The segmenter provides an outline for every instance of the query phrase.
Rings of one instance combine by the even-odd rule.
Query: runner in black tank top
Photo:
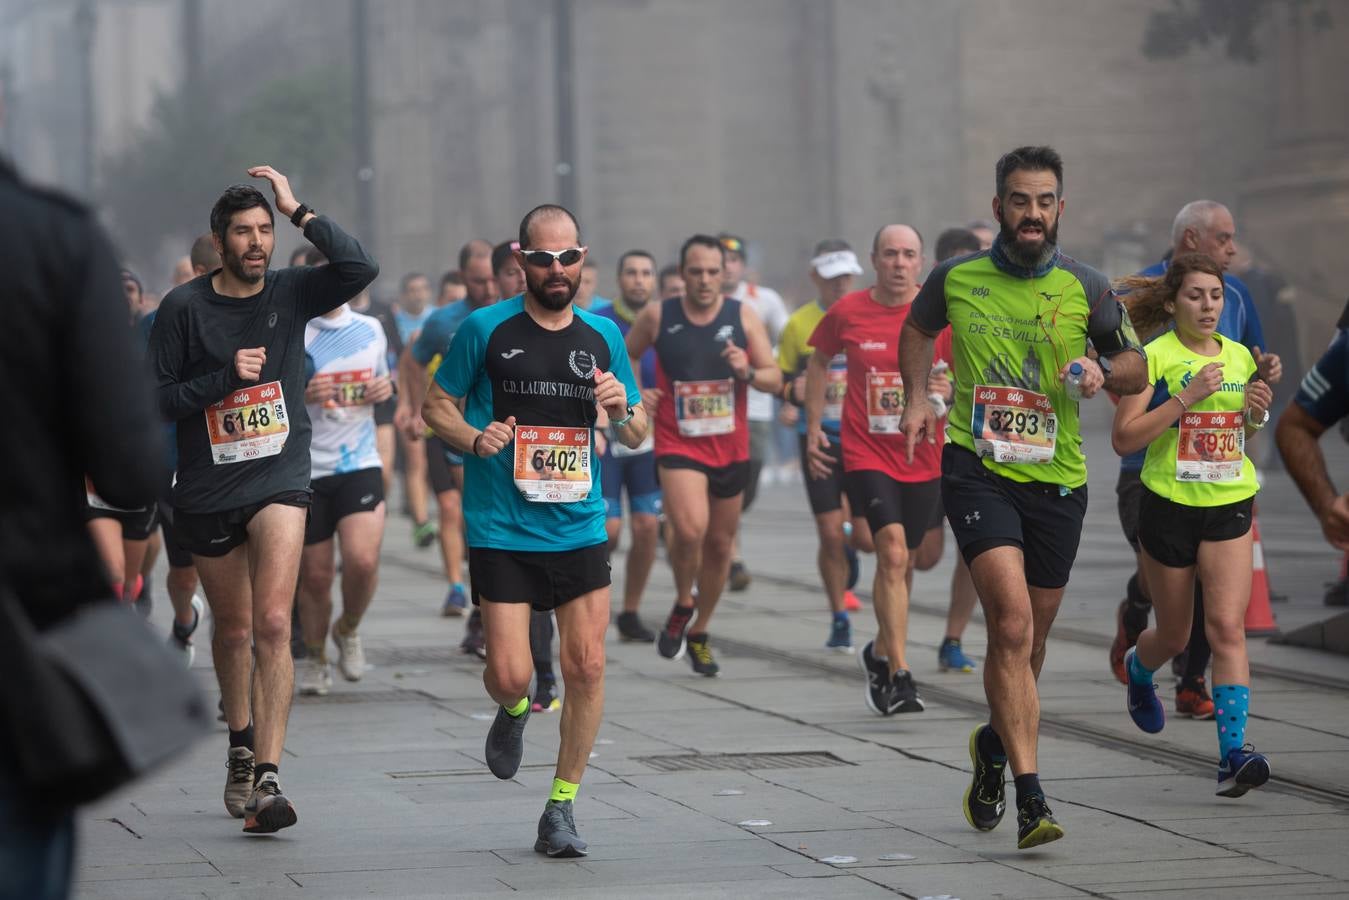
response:
[[[720,241],[701,234],[686,241],[681,251],[681,269],[688,295],[649,305],[636,319],[626,339],[629,356],[637,360],[653,345],[657,352],[657,389],[660,395],[655,417],[655,452],[667,519],[670,523],[669,556],[676,584],[677,602],[657,641],[661,656],[679,659],[688,647],[694,672],[712,677],[720,671],[708,648],[708,625],[726,580],[748,474],[749,444],[746,410],[746,387],[775,392],[780,389],[781,379],[763,323],[753,310],[721,294],[720,283],[724,258]],[[694,623],[693,585],[698,583],[697,616]]]

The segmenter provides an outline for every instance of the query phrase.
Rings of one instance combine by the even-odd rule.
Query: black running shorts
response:
[[[1212,507],[1192,507],[1166,500],[1144,487],[1140,504],[1140,521],[1148,524],[1139,528],[1138,537],[1144,551],[1157,562],[1172,568],[1187,568],[1196,565],[1200,543],[1230,540],[1242,537],[1251,529],[1254,497],[1233,503]]]
[[[1145,489],[1141,480],[1141,470],[1121,470],[1116,488],[1118,517],[1125,537],[1136,554],[1140,550],[1139,537],[1140,505]]]
[[[820,515],[841,509],[845,489],[840,440],[838,435],[828,434],[830,445],[827,451],[831,459],[830,474],[825,478],[817,478],[812,474],[807,448],[805,435],[799,435],[799,457],[809,504],[813,515]]]
[[[1077,553],[1087,502],[1087,486],[1071,489],[1040,482],[1020,483],[990,471],[973,452],[952,443],[943,448],[941,490],[947,518],[967,564],[983,552],[1002,546],[1014,546],[1022,549],[1027,585],[1053,590],[1066,585]]]
[[[350,515],[363,512],[373,512],[384,499],[382,469],[373,467],[312,480],[313,500],[306,526],[304,544],[308,546],[331,539],[336,532],[340,520]]]
[[[535,611],[551,611],[579,597],[611,584],[608,544],[599,544],[574,550],[529,552],[470,547],[468,551],[472,599],[476,606],[484,599],[492,602],[530,604]]]
[[[375,425],[378,427],[393,424],[395,415],[397,402],[394,398],[374,404],[373,414]]]
[[[718,499],[728,499],[743,493],[748,486],[750,478],[750,464],[747,460],[734,463],[721,467],[714,467],[687,457],[676,455],[663,455],[656,458],[658,473],[661,468],[695,470],[703,473],[708,478],[708,491],[711,496]]]
[[[435,493],[440,494],[452,490],[462,490],[463,457],[453,452],[449,446],[438,437],[432,436],[425,439],[425,448],[427,459],[428,478]]]
[[[207,513],[191,513],[175,509],[174,527],[179,542],[193,554],[206,557],[222,557],[248,540],[247,527],[252,518],[264,507],[275,504],[306,508],[311,506],[312,500],[310,490],[282,492],[257,503],[223,511]]]
[[[845,473],[844,483],[853,516],[865,517],[874,536],[885,526],[899,524],[904,528],[906,545],[910,551],[920,546],[927,531],[941,524],[940,478],[917,482],[899,482],[885,473],[873,470],[862,470]]]
[[[153,504],[141,510],[123,510],[109,509],[91,506],[86,502],[84,513],[85,522],[103,518],[116,520],[122,525],[123,540],[140,541],[147,540],[156,527],[158,519],[157,506]]]
[[[167,500],[161,498],[158,502],[158,516],[159,524],[163,537],[164,550],[171,568],[184,568],[193,566],[192,554],[182,543],[174,523],[175,512]]]

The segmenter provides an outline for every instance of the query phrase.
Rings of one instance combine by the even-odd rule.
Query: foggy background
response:
[[[392,296],[402,272],[452,270],[459,245],[473,237],[504,241],[533,204],[557,200],[575,209],[600,270],[600,294],[614,294],[613,266],[624,249],[646,247],[665,264],[688,233],[726,229],[748,238],[750,269],[794,304],[809,299],[809,250],[820,239],[840,235],[864,251],[879,224],[900,221],[919,227],[931,247],[940,229],[990,215],[994,162],[1002,152],[1024,143],[1051,143],[1065,156],[1067,206],[1059,237],[1064,250],[1118,277],[1156,261],[1168,246],[1171,219],[1182,204],[1203,197],[1228,203],[1274,301],[1287,306],[1297,325],[1274,350],[1316,358],[1349,288],[1349,4],[1320,0],[562,0],[0,0],[0,146],[29,178],[58,186],[97,204],[127,262],[155,293],[167,289],[172,263],[206,227],[211,203],[251,163],[269,163],[289,175],[299,199],[332,216],[371,248],[384,271],[375,292]],[[300,237],[281,227],[275,266]]]

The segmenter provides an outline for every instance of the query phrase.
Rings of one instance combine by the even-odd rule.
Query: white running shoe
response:
[[[333,636],[339,652],[338,667],[345,679],[353,682],[360,681],[367,667],[360,636],[356,632],[349,635],[343,635],[339,629],[334,628]]]
[[[308,657],[299,663],[300,673],[297,680],[299,693],[306,696],[323,696],[328,694],[332,686],[332,676],[329,664],[324,661]]]

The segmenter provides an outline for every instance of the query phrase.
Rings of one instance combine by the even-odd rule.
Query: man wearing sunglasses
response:
[[[749,473],[749,431],[747,423],[747,389],[754,387],[776,394],[783,384],[763,322],[749,306],[722,293],[725,250],[717,238],[697,234],[686,241],[680,252],[681,270],[688,294],[648,305],[638,316],[627,336],[627,355],[637,360],[652,346],[656,350],[659,403],[655,416],[655,455],[670,532],[668,550],[677,590],[676,603],[656,642],[661,657],[679,660],[687,648],[694,672],[712,678],[720,670],[710,651],[708,626],[726,582]]]
[[[555,612],[560,636],[559,662],[567,696],[560,715],[561,740],[552,792],[539,824],[535,851],[555,857],[585,856],[587,844],[577,835],[572,808],[602,715],[606,633],[611,589],[604,507],[593,430],[607,421],[619,441],[633,449],[643,441],[649,426],[620,332],[612,321],[573,307],[585,253],[574,216],[562,206],[544,205],[530,211],[521,222],[517,257],[526,275],[526,293],[470,314],[452,340],[423,408],[424,421],[448,444],[464,454],[464,510],[467,523],[472,600],[481,609],[487,647],[484,681],[488,693],[500,707],[486,740],[485,758],[496,777],[509,780],[517,773],[523,754],[523,729],[530,715],[529,684],[533,668],[529,638],[531,609]]]

